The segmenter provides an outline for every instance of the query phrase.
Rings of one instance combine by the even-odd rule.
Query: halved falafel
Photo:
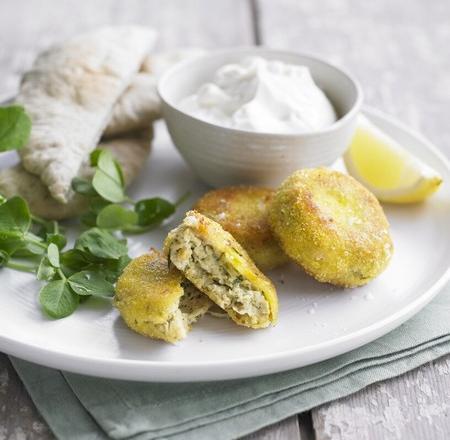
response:
[[[257,266],[262,270],[269,270],[284,264],[289,260],[273,236],[268,220],[269,205],[275,193],[274,189],[246,186],[238,186],[218,189],[207,192],[195,205],[194,209],[218,223],[235,238],[248,253]]]
[[[352,177],[334,170],[323,168],[299,170],[285,180],[277,191],[270,209],[269,220],[275,235],[286,253],[309,273],[319,281],[346,287],[353,287],[364,285],[383,271],[387,265],[393,252],[393,246],[389,231],[389,225],[382,208],[375,196]]]
[[[231,319],[238,324],[253,328],[264,328],[277,321],[278,305],[276,291],[270,280],[259,270],[239,243],[226,231],[219,224],[197,212],[189,211],[180,226],[170,232],[165,242],[164,249],[170,260],[197,288],[207,295],[215,303],[228,313]]]
[[[114,303],[127,325],[133,330],[147,337],[160,339],[173,343],[186,337],[191,325],[207,312],[212,303],[207,296],[198,291],[174,266],[170,267],[167,258],[159,251],[152,248],[149,252],[134,259],[128,264],[117,282]]]

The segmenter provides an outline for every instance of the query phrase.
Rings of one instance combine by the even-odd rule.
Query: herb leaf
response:
[[[41,260],[36,273],[36,277],[38,280],[45,281],[49,281],[53,279],[56,273],[56,272],[55,268],[51,265],[48,258],[44,256]]]
[[[0,151],[20,149],[28,142],[31,131],[31,121],[29,117],[26,113],[23,107],[15,105],[16,106],[0,107]]]
[[[96,170],[92,181],[92,185],[96,192],[105,199],[114,203],[121,203],[125,198],[123,176],[120,167],[113,157],[111,152],[107,150],[101,150],[97,157],[96,164]]]
[[[159,224],[166,218],[173,214],[175,211],[175,205],[162,198],[156,197],[154,198],[141,200],[137,202],[135,206],[135,210],[138,215],[138,224],[141,226],[151,226]]]
[[[76,177],[72,180],[71,185],[72,189],[77,193],[82,195],[89,196],[96,196],[97,194],[91,182],[85,179],[79,178],[80,177]]]
[[[9,257],[8,253],[2,250],[0,250],[0,267],[2,267],[6,265],[9,259]]]
[[[22,197],[15,196],[0,205],[0,230],[7,232],[18,231],[25,233],[29,229],[31,222],[31,215],[26,201]]]
[[[62,267],[63,272],[66,273],[72,274],[87,268],[93,263],[88,257],[85,252],[77,249],[71,249],[67,251],[60,254],[60,263]]]
[[[127,254],[128,250],[126,244],[126,240],[121,240],[117,238],[111,233],[108,231],[94,227],[82,233],[76,241],[75,248],[89,253],[100,258],[106,258],[117,259],[122,256]]]
[[[59,268],[60,266],[59,250],[55,243],[50,243],[47,250],[47,257],[51,265],[55,268]]]
[[[70,288],[68,284],[65,280],[55,280],[50,282],[42,287],[39,294],[40,303],[44,311],[51,317],[58,319],[68,316],[74,312],[77,307],[79,302],[79,297]]]
[[[79,295],[89,295],[106,297],[110,297],[114,296],[114,285],[97,272],[87,270],[73,274],[68,280],[69,284],[73,291]]]
[[[64,248],[67,242],[66,237],[63,235],[59,233],[48,233],[46,236],[46,242],[50,244],[50,243],[54,243],[60,250]]]
[[[138,214],[135,212],[127,209],[117,204],[110,204],[102,209],[99,213],[96,220],[97,226],[101,228],[110,229],[122,229],[128,226],[137,224],[138,218]]]
[[[122,255],[119,259],[115,260],[106,260],[102,266],[102,272],[105,278],[106,279],[114,284],[118,278],[122,273],[125,268],[132,259],[127,255]]]
[[[92,167],[96,167],[98,165],[98,161],[100,154],[105,150],[101,149],[98,148],[91,152],[90,157],[90,164]]]
[[[35,242],[27,240],[26,236],[18,241],[17,240],[16,246],[16,250],[12,251],[11,254],[14,254],[15,257],[25,258],[30,257],[42,255],[45,253],[45,245],[41,245]]]

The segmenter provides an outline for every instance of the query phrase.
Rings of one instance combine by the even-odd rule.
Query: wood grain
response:
[[[450,156],[448,105],[450,94],[450,58],[448,54],[450,43],[450,29],[448,25],[450,2],[443,1],[427,2],[416,0],[405,2],[393,2],[389,0],[378,0],[374,2],[363,2],[356,0],[325,0],[319,1],[281,0],[277,2],[257,0],[261,22],[259,27],[262,43],[273,47],[293,49],[320,55],[333,62],[344,66],[356,74],[363,86],[366,102],[395,116],[427,135],[446,155]],[[450,361],[449,357],[382,384],[373,385],[360,392],[312,411],[316,440],[334,440],[403,439],[413,440],[450,438],[449,411],[450,400],[448,368]]]
[[[216,1],[213,8],[209,0],[126,0],[97,0],[93,1],[63,0],[46,0],[44,4],[38,0],[2,0],[0,19],[0,99],[15,95],[21,74],[32,62],[37,52],[71,35],[103,25],[116,24],[140,24],[154,26],[159,32],[158,49],[194,46],[207,48],[227,46],[253,44],[252,17],[249,3],[239,0]],[[5,355],[0,354],[0,440],[45,440],[54,438],[38,413]]]
[[[366,1],[354,0],[277,0],[258,0],[261,21],[260,28],[262,43],[277,48],[287,48],[322,56],[330,61],[345,67],[357,77],[362,85],[365,96],[365,102],[395,116],[425,134],[450,156],[448,105],[450,101],[450,58],[448,50],[450,46],[450,1],[442,0],[429,2],[421,0],[395,1],[389,0]]]
[[[36,52],[67,36],[102,25],[136,23],[155,26],[160,33],[159,48],[190,46],[210,47],[249,44],[260,41],[266,45],[315,53],[346,66],[358,76],[365,90],[366,102],[390,113],[422,131],[450,155],[448,116],[447,106],[450,99],[450,59],[448,52],[450,37],[448,22],[450,3],[445,0],[426,2],[422,0],[364,2],[356,0],[251,0],[220,0],[213,3],[207,0],[98,0],[87,2],[72,0],[46,0],[45,5],[38,0],[2,0],[2,12],[0,16],[0,97],[14,95],[22,71],[31,64]],[[450,356],[442,360],[382,384],[376,384],[350,397],[324,406],[313,412],[316,439],[437,439],[450,439],[449,413],[450,397]],[[0,354],[0,440],[51,439],[52,435],[38,414],[6,357]],[[253,439],[312,439],[309,415],[290,418],[247,437]]]
[[[49,440],[54,438],[49,429],[39,414],[11,364],[8,358],[4,354],[0,354],[0,440]]]
[[[211,5],[209,0],[126,0],[101,0],[89,1],[67,0],[47,0],[43,3],[38,0],[2,0],[0,19],[0,76],[2,80],[0,86],[0,98],[15,94],[21,73],[31,64],[37,52],[71,35],[96,28],[103,25],[118,24],[137,24],[153,26],[159,31],[158,49],[192,46],[207,48],[251,44],[253,39],[251,11],[247,2],[239,0],[222,0]]]
[[[394,379],[370,386],[363,391],[333,403],[322,406],[313,412],[313,421],[316,434],[316,440],[360,440],[381,439],[386,440],[413,439],[448,440],[450,431],[450,355]]]

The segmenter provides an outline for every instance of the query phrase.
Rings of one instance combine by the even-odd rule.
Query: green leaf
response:
[[[34,230],[36,235],[40,237],[45,240],[47,240],[47,234],[59,233],[59,224],[55,221],[49,221],[38,218],[32,215],[31,220],[32,218],[32,227]]]
[[[56,271],[54,267],[50,264],[49,260],[47,257],[43,257],[38,267],[36,274],[36,278],[39,280],[44,281],[48,281],[52,280],[55,276],[56,275]]]
[[[68,284],[65,280],[55,280],[50,282],[42,287],[39,294],[40,303],[44,311],[51,317],[58,319],[68,316],[76,310],[79,302],[79,297],[70,288]]]
[[[92,227],[96,226],[97,215],[96,213],[92,211],[88,211],[80,216],[80,221],[84,226],[88,227]]]
[[[114,159],[110,151],[106,150],[102,150],[97,157],[97,161],[96,170],[92,181],[92,185],[97,193],[105,199],[114,203],[122,202],[125,198],[123,178],[122,173],[118,164]]]
[[[123,189],[120,184],[109,176],[102,170],[97,170],[94,175],[93,180],[93,185],[98,194],[107,200],[115,203],[119,203],[124,201],[125,197]]]
[[[46,241],[48,244],[53,243],[57,246],[59,250],[62,250],[65,246],[67,242],[67,240],[65,236],[59,233],[49,233],[47,234],[46,235]]]
[[[76,177],[72,180],[71,185],[72,189],[77,193],[86,196],[97,196],[97,193],[94,188],[91,182],[85,179],[79,178],[80,177]]]
[[[89,295],[106,297],[110,297],[114,296],[114,285],[108,281],[100,274],[94,271],[82,271],[72,275],[68,280],[69,283],[73,291],[79,295]]]
[[[70,274],[80,271],[89,267],[92,263],[92,261],[85,252],[77,249],[71,249],[67,251],[60,254],[60,263],[62,267],[64,273],[68,272]]]
[[[59,268],[60,266],[59,250],[55,243],[50,243],[47,249],[47,256],[50,263],[54,268]]]
[[[106,279],[112,283],[115,283],[125,268],[129,263],[132,259],[127,255],[125,255],[116,260],[111,260],[105,261],[102,267],[102,271]]]
[[[122,188],[124,188],[124,178],[122,169],[120,165],[117,160],[115,160],[113,155],[110,150],[97,149],[99,152],[97,156],[95,152],[91,155],[91,160],[96,161],[95,166],[100,169],[104,171],[107,175],[117,175],[121,184]]]
[[[29,229],[31,222],[31,215],[26,201],[22,197],[15,196],[8,200],[0,206],[0,231],[5,232],[19,231],[25,233]]]
[[[80,216],[80,222],[86,226],[91,227],[96,226],[97,222],[97,216],[100,211],[105,207],[112,203],[98,196],[90,199],[90,204],[89,211],[84,214]]]
[[[17,249],[13,252],[15,257],[27,258],[28,257],[43,255],[45,252],[45,248],[32,241],[27,241],[26,235],[25,237],[21,242],[20,247],[17,243]]]
[[[29,117],[22,106],[10,106],[8,107],[0,107],[0,151],[14,150],[22,148],[28,141],[31,133],[31,121]]]
[[[122,229],[130,225],[136,225],[138,218],[137,212],[132,211],[125,208],[120,205],[114,204],[110,204],[102,209],[99,213],[96,220],[97,226],[101,228],[110,229]]]
[[[4,204],[7,200],[7,198],[0,194],[0,205]]]
[[[90,163],[92,167],[96,167],[98,163],[98,161],[100,154],[105,150],[101,149],[98,148],[91,152],[90,157]]]
[[[117,161],[114,158],[110,150],[101,150],[96,165],[97,169],[103,170],[106,174],[110,176],[116,180],[120,183],[123,189],[124,184],[123,179],[121,168]]]
[[[96,214],[97,214],[105,207],[111,204],[111,202],[104,199],[100,197],[98,197],[90,199],[90,207],[89,205],[90,211],[91,211]]]
[[[175,212],[175,205],[162,198],[156,197],[155,198],[147,199],[142,200],[136,203],[135,210],[138,215],[138,224],[141,226],[151,226],[160,224],[164,220]]]
[[[0,250],[0,267],[2,267],[6,265],[10,257],[8,253],[2,250]]]
[[[9,255],[13,255],[17,251],[25,246],[25,242],[23,238],[23,234],[21,232],[17,231],[7,234],[0,231],[0,249],[9,254]]]
[[[94,256],[101,258],[113,259],[117,259],[122,256],[127,254],[128,250],[126,244],[126,240],[121,240],[117,238],[110,232],[99,228],[91,228],[80,235],[76,241],[75,248],[83,251],[88,252]]]

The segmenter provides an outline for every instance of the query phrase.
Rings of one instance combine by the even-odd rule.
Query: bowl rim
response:
[[[209,50],[205,53],[177,63],[162,74],[157,83],[157,93],[162,103],[181,115],[186,118],[192,121],[213,129],[220,129],[231,134],[251,135],[257,137],[265,137],[270,136],[279,138],[284,137],[288,139],[297,138],[306,138],[313,137],[337,131],[355,117],[360,112],[364,97],[361,85],[357,79],[347,70],[323,59],[322,57],[304,52],[277,49],[265,46],[255,46],[249,45],[213,50]],[[323,65],[342,74],[353,85],[356,95],[355,101],[349,110],[342,116],[329,126],[320,129],[304,132],[294,133],[262,132],[251,130],[225,126],[208,121],[206,121],[179,108],[177,104],[166,98],[164,91],[169,78],[178,71],[183,69],[192,64],[200,62],[210,57],[236,53],[236,54],[243,53],[250,51],[263,54],[269,52],[282,55],[292,55],[308,59]]]

